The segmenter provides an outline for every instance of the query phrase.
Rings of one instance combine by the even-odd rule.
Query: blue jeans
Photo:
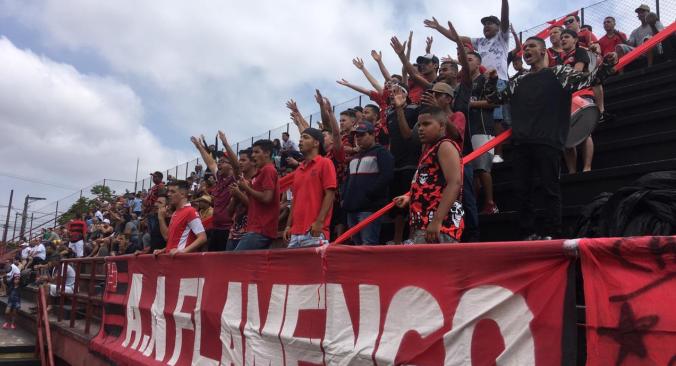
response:
[[[478,211],[474,189],[474,171],[471,164],[466,164],[464,168],[463,195],[463,200],[462,204],[465,210],[464,223],[465,225],[462,237],[462,242],[478,242],[480,238]]]
[[[252,232],[248,232],[242,237],[234,250],[236,251],[245,250],[257,250],[268,249],[272,243],[273,239],[265,236],[261,234]]]
[[[378,218],[354,235],[351,238],[354,244],[359,245],[372,245],[381,244],[379,241],[381,226],[381,218]],[[358,212],[354,213],[350,212],[347,215],[348,228],[354,227],[360,222],[364,221],[366,218],[373,214],[373,212]]]
[[[290,242],[289,240],[288,248],[298,248],[328,244],[329,242],[325,238],[324,234],[322,233],[317,237],[313,237],[309,231],[308,233],[301,235],[291,235]]]
[[[511,115],[509,107],[510,105],[507,104],[494,108],[493,114],[494,120],[498,121],[502,121],[503,125],[511,126]],[[506,89],[508,85],[508,81],[499,79],[497,82],[497,88],[499,92],[500,92]]]

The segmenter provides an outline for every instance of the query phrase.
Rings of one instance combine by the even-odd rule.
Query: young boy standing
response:
[[[420,139],[422,144],[429,147],[422,155],[412,181],[409,195],[400,196],[395,198],[396,205],[401,208],[410,205],[410,216],[411,242],[416,244],[445,243],[459,242],[464,225],[463,219],[464,211],[462,207],[462,186],[463,182],[461,154],[458,145],[451,140],[445,137],[445,131],[447,116],[443,110],[437,107],[429,107],[422,110],[418,118],[418,126]]]
[[[11,280],[8,296],[8,301],[6,313],[9,317],[9,321],[4,323],[2,327],[4,329],[16,329],[15,321],[16,321],[17,312],[20,307],[21,300],[20,295],[20,275],[14,275]]]

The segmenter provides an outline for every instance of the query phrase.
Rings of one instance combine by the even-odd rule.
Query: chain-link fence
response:
[[[569,14],[576,11],[580,19],[582,25],[587,25],[592,27],[592,32],[596,34],[599,38],[605,34],[603,26],[603,22],[606,17],[611,16],[615,18],[617,30],[629,35],[631,31],[640,26],[640,22],[637,18],[635,11],[641,4],[645,4],[649,6],[652,12],[656,13],[661,21],[665,26],[672,23],[676,18],[676,0],[605,0],[583,8],[577,9],[570,9]],[[546,22],[520,32],[519,35],[522,40],[538,34],[548,28],[550,24]],[[552,21],[560,19],[567,14],[562,14],[556,19],[552,19]]]

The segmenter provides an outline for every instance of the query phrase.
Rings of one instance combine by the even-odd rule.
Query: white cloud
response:
[[[0,164],[8,171],[20,176],[35,177],[50,182],[61,182],[65,185],[75,186],[105,178],[129,180],[133,177],[137,155],[142,157],[142,170],[168,166],[187,157],[183,154],[164,148],[143,125],[143,107],[140,99],[129,87],[110,78],[82,74],[70,65],[59,63],[25,50],[18,49],[9,39],[2,37],[0,41],[0,57],[3,61],[3,66],[0,70],[0,125],[4,128],[0,138]]]

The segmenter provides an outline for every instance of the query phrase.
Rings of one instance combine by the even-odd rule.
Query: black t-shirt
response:
[[[563,56],[561,61],[563,65],[569,65],[573,67],[579,62],[584,63],[584,67],[582,71],[588,71],[588,67],[590,63],[590,60],[588,52],[585,48],[577,47],[573,50],[572,50],[564,55]]]
[[[471,144],[471,130],[472,122],[469,117],[469,104],[471,96],[471,88],[465,84],[459,83],[455,91],[454,99],[452,109],[453,107],[453,111],[460,112],[464,114],[466,122],[465,132],[463,148],[463,155],[467,155],[473,151]]]
[[[394,162],[395,170],[400,169],[416,169],[421,152],[419,145],[415,144],[411,138],[407,139],[403,138],[400,132],[396,109],[392,109],[387,111],[387,120],[389,132],[390,150],[394,158]],[[412,130],[417,121],[420,109],[418,105],[412,104],[408,104],[404,109],[407,124]]]
[[[151,242],[150,240],[151,246],[151,250],[164,249],[166,246],[166,241],[162,235],[160,230],[159,223],[159,222],[150,230]],[[152,214],[157,217],[156,214]]]
[[[471,135],[482,134],[494,135],[494,128],[493,109],[473,108],[469,108],[470,131]],[[486,77],[482,74],[481,74],[473,80],[472,84],[471,101],[477,101],[486,100],[486,90],[485,92]]]
[[[569,131],[570,123],[570,110],[572,91],[564,89],[551,68],[547,68],[540,71],[528,74],[520,79],[510,101],[512,117],[512,141],[516,144],[525,143],[544,144],[562,150]]]

